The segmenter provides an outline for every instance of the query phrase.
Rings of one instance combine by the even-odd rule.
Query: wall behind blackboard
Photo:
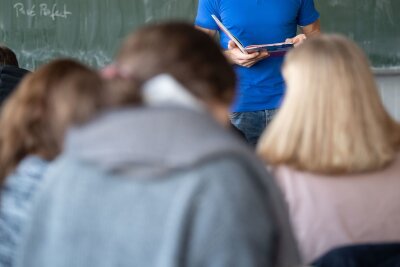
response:
[[[145,23],[173,18],[186,20],[192,22],[196,12],[197,0],[0,0],[0,42],[4,43],[17,52],[22,67],[32,70],[51,59],[64,56],[76,58],[95,67],[103,67],[111,61],[122,39],[129,33]]]
[[[354,40],[365,50],[369,57],[375,68],[384,69],[400,69],[400,0],[315,0],[316,5],[321,14],[322,27],[324,32],[339,32],[349,37]]]

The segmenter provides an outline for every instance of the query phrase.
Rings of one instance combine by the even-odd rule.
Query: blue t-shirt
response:
[[[287,38],[291,38],[295,36],[297,32],[297,25],[306,26],[316,21],[319,17],[319,13],[316,11],[313,0],[199,0],[198,12],[195,24],[200,27],[208,29],[219,30],[217,25],[210,15],[215,14],[230,31],[246,46],[251,45],[284,42]],[[280,105],[284,92],[285,86],[281,72],[281,68],[283,61],[283,57],[271,57],[257,63],[257,64],[250,68],[235,66],[239,81],[239,86],[237,98],[231,111],[238,112],[255,111],[267,109],[275,109]],[[220,31],[221,46],[227,50],[229,39],[226,34]]]

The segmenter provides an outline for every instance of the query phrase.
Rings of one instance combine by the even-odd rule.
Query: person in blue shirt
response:
[[[251,45],[276,43],[290,41],[296,45],[302,42],[305,38],[320,32],[319,14],[315,8],[313,0],[249,0],[245,1],[239,0],[199,0],[198,11],[195,24],[198,28],[213,36],[219,31],[221,45],[225,51],[226,55],[235,66],[239,85],[236,100],[232,108],[231,121],[237,128],[243,132],[250,144],[255,145],[263,131],[273,117],[280,105],[285,91],[285,87],[281,72],[281,68],[283,61],[283,56],[270,56],[267,51],[248,54],[242,53],[236,45],[229,38],[225,33],[221,32],[211,15],[216,15],[221,22],[246,46]],[[298,26],[300,26],[302,34],[296,36]]]

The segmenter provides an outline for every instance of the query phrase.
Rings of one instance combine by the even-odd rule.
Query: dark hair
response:
[[[0,185],[6,177],[12,171],[22,159],[29,155],[38,155],[47,160],[53,160],[60,151],[66,129],[72,124],[83,123],[93,116],[102,106],[102,91],[103,85],[100,77],[96,72],[75,61],[69,60],[56,60],[42,67],[25,78],[18,87],[15,92],[6,102],[0,116]]]
[[[12,50],[5,46],[0,44],[0,65],[9,65],[19,67],[18,61],[16,56],[14,52]]]
[[[192,93],[196,97],[204,101],[217,101],[222,103],[231,104],[235,94],[236,78],[233,68],[223,54],[218,44],[208,35],[195,28],[194,26],[189,24],[176,22],[170,22],[145,26],[127,38],[123,44],[117,56],[116,65],[128,76],[132,78],[139,84],[140,84],[156,76],[164,73],[172,76]]]

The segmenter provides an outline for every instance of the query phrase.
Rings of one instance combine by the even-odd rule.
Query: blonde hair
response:
[[[102,82],[98,74],[77,62],[70,60],[56,60],[44,66],[24,79],[14,93],[6,102],[0,116],[0,185],[4,182],[5,177],[12,171],[22,159],[29,155],[38,155],[47,160],[52,160],[60,152],[65,130],[73,123],[82,123],[89,119],[102,106],[103,98]]]
[[[299,170],[328,174],[344,174],[379,170],[391,162],[399,151],[400,145],[400,126],[389,116],[382,103],[367,58],[358,46],[346,38],[336,35],[325,35],[313,38],[289,53],[285,61],[283,72],[287,85],[287,92],[281,109],[267,131],[263,135],[259,144],[258,152],[263,159],[273,166],[282,165],[287,165]]]

